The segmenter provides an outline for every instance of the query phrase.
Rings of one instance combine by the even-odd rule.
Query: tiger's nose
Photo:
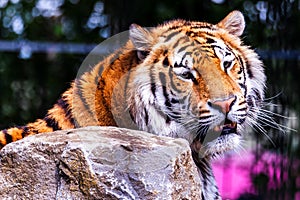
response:
[[[208,105],[215,109],[216,109],[225,114],[229,112],[232,106],[236,100],[236,96],[231,96],[231,97],[224,99],[219,100],[219,99],[217,100],[208,102]]]

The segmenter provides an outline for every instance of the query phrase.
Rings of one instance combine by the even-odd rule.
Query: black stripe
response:
[[[183,27],[181,26],[183,25],[175,25],[171,27],[165,32],[172,30],[175,30]],[[180,31],[180,30],[179,29],[179,31]]]
[[[192,37],[199,35],[198,34],[198,32],[191,31],[187,31],[186,34],[187,36]]]
[[[157,58],[156,57],[153,61],[153,64],[155,64],[159,62],[160,60]]]
[[[110,117],[112,117],[113,118],[110,107],[111,106],[109,101],[111,101],[111,99],[107,100],[105,97],[106,95],[104,94],[106,83],[107,82],[103,79],[101,79],[98,84],[97,87],[98,92],[99,90],[99,97],[101,98],[101,102],[100,102],[103,106],[105,110],[106,113],[110,115]],[[99,116],[98,116],[96,117],[101,117]]]
[[[170,120],[171,118],[177,122],[181,122],[177,119],[181,119],[181,115],[182,116],[180,112],[173,111],[173,110],[169,108],[169,110],[172,112],[168,113]]]
[[[246,120],[246,118],[247,114],[243,115],[239,115],[237,116],[243,117],[245,118],[239,119],[238,120],[238,124],[243,124]]]
[[[206,138],[209,127],[210,126],[205,125],[207,126],[202,126],[201,129],[198,130],[197,133],[198,131],[197,135],[199,135],[200,143],[203,144],[205,138]]]
[[[184,60],[188,55],[192,55],[195,49],[194,49],[191,51],[185,52],[184,57],[183,55],[182,60]],[[193,45],[193,44],[192,43],[192,45]]]
[[[113,66],[115,62],[120,60],[120,56],[123,55],[121,51],[120,53],[120,50],[117,50],[114,54],[110,54],[110,58],[109,61],[106,62],[111,64],[109,66],[112,70],[113,68]],[[102,74],[105,69],[106,69],[108,68],[103,65],[99,68],[99,69],[94,81],[95,81],[96,86],[98,84],[99,80],[100,79],[102,78]],[[100,62],[104,62],[102,59]],[[136,57],[137,57],[137,55],[135,52]],[[137,59],[139,58],[137,58],[135,58]],[[96,65],[98,65],[97,63]],[[90,71],[89,73],[91,73]]]
[[[169,108],[171,107],[171,104],[169,100],[169,96],[167,91],[166,78],[165,74],[163,72],[159,72],[159,78],[162,86],[163,92],[163,94],[165,98],[165,105],[168,109]]]
[[[102,65],[99,69],[94,81],[95,81],[96,86],[99,80],[99,77],[100,79],[104,70],[104,66]]]
[[[83,94],[83,89],[81,85],[81,82],[80,81],[76,79],[75,81],[75,85],[73,86],[78,90],[74,90],[74,95],[76,95],[77,94],[82,102],[83,106],[84,104],[85,110],[87,110],[90,115],[93,116],[94,114],[86,100]],[[72,124],[75,125],[75,121],[73,118],[73,121],[70,122],[74,123]],[[72,116],[70,112],[70,118],[71,116],[70,120],[71,120]],[[66,105],[70,105],[66,102],[65,101]],[[97,84],[99,84],[98,82]],[[76,103],[75,101],[74,103]]]
[[[190,41],[188,40],[190,39],[186,36],[183,36],[178,39],[177,40],[175,44],[173,46],[174,48],[177,47],[180,41],[184,40],[183,43]]]
[[[242,72],[242,68],[240,68],[240,69],[237,73],[237,74],[241,74]],[[238,78],[241,79],[241,78],[242,77]]]
[[[205,159],[200,159],[199,156],[198,152],[192,151],[192,157],[193,157],[195,162],[199,169],[201,169],[201,172],[202,176],[206,176],[203,178],[206,180],[210,179],[207,177],[210,177],[211,172],[210,171],[210,164],[207,159],[203,158]],[[207,185],[207,182],[204,183]],[[197,140],[199,140],[198,137]]]
[[[163,63],[162,63],[164,67],[168,67],[170,64],[167,56],[166,56],[163,61]]]
[[[262,100],[261,94],[260,93],[258,89],[254,88],[252,88],[252,90],[257,98],[254,99],[257,100]]]
[[[60,130],[61,130],[61,129],[58,124],[58,122],[54,119],[51,117],[53,116],[47,115],[46,116],[44,119],[45,123],[46,121],[47,126],[53,129],[53,131]]]
[[[151,82],[151,91],[154,97],[155,100],[156,98],[156,93],[155,95],[156,89],[156,84],[153,82]]]
[[[174,82],[173,75],[173,71],[170,67],[169,70],[169,74],[168,72],[170,80],[171,88],[178,93],[183,92],[181,90],[177,88]]]
[[[207,32],[204,30],[198,30],[200,31],[195,32],[197,31],[190,31],[186,32],[186,35],[190,37],[191,37],[191,34],[194,34],[194,37],[198,37],[197,36],[199,37],[201,34],[205,34],[206,37],[209,36],[213,38],[215,38],[215,35]],[[204,27],[203,27],[204,29],[206,28]],[[202,36],[201,36],[202,38],[204,37]]]
[[[170,124],[171,120],[172,119],[168,116],[166,116],[165,122],[166,124]]]
[[[28,127],[26,126],[16,126],[16,128],[21,129],[22,129],[22,138],[26,137],[28,134]]]
[[[247,102],[245,100],[243,101],[238,104],[239,106],[245,104]]]
[[[251,80],[254,76],[252,70],[250,69],[250,65],[248,61],[246,61],[247,71],[247,73],[250,79],[251,77]]]
[[[191,25],[193,22],[181,20],[180,22],[179,20],[179,23],[174,24],[168,29],[170,30],[181,29],[178,31],[182,31],[182,27],[187,26],[191,26]],[[170,21],[170,23],[172,23],[175,21]]]
[[[240,56],[237,56],[239,62],[241,66],[239,71],[236,73],[241,74],[243,72],[243,68],[244,68],[243,66],[243,62]]]
[[[65,115],[68,120],[75,126],[75,121],[72,114],[70,107],[70,106],[66,100],[62,98],[60,100],[59,98],[57,105],[62,108],[65,112]]]
[[[210,24],[205,24],[207,23],[203,24],[202,23],[200,24],[191,25],[191,28],[194,29],[204,29],[217,30]]]
[[[29,127],[25,126],[21,129],[23,129],[22,134],[22,138],[26,137],[28,134],[28,128]]]
[[[213,45],[210,45],[212,49],[217,48],[223,50],[225,50],[223,48],[217,45],[211,44]]]
[[[180,52],[185,50],[187,47],[192,46],[189,44],[187,45],[186,45],[180,48],[177,52],[177,53],[181,53]]]
[[[166,48],[163,53],[163,56],[166,56],[168,54],[168,50]]]
[[[244,82],[243,85],[246,86],[246,79],[245,68],[244,63],[241,57],[239,56],[238,55],[238,59],[241,65],[241,68],[243,75],[244,80],[242,81]],[[244,87],[245,92],[244,95],[245,99],[247,95],[247,89],[248,88]]]
[[[124,54],[121,52],[123,51],[117,50],[118,51],[114,53],[113,56],[111,56],[108,62],[105,63],[110,63],[109,66],[110,69],[114,69],[115,63],[115,62],[119,61],[117,62],[120,62],[120,56],[121,58]],[[129,53],[134,53],[136,56],[136,50],[134,50]],[[105,67],[106,69],[108,68],[106,67]],[[100,76],[101,78],[101,73]],[[110,55],[112,55],[111,53]]]
[[[202,192],[201,195],[201,199],[205,199],[204,194],[204,192]]]
[[[245,90],[246,90],[246,85],[243,83],[238,83],[241,88]]]
[[[178,99],[174,98],[171,98],[171,103],[176,104],[180,103]]]
[[[154,97],[155,100],[156,98],[156,93],[155,95],[156,91],[156,85],[154,75],[152,70],[153,70],[152,66],[150,69],[150,77],[151,91]]]
[[[5,140],[7,144],[12,142],[12,137],[7,131],[7,129],[6,129],[1,132],[3,132],[5,136]]]
[[[169,34],[166,38],[164,42],[168,42],[170,40],[176,35],[179,33],[177,31],[173,31],[175,32]]]
[[[144,108],[144,114],[146,125],[147,127],[149,123],[149,116],[147,112],[146,108]]]
[[[215,40],[211,38],[207,38],[206,41],[206,43],[213,44],[211,43],[216,43],[216,41]]]
[[[206,114],[211,112],[208,110],[200,110],[199,113],[200,115],[203,114],[201,115]]]

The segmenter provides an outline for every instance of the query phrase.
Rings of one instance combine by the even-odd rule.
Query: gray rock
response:
[[[144,199],[200,199],[200,181],[195,164],[192,159],[188,142],[182,139],[174,139],[166,137],[160,137],[144,132],[112,127],[88,127],[80,129],[35,135],[8,145],[0,151],[0,189],[1,199]]]

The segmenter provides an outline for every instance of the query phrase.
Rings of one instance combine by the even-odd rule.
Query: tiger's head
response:
[[[236,147],[240,145],[241,137],[247,127],[256,123],[256,117],[259,110],[260,104],[264,97],[265,77],[263,68],[257,54],[247,46],[243,45],[240,39],[245,27],[244,16],[238,11],[233,11],[216,25],[204,22],[195,22],[180,20],[175,20],[149,30],[133,24],[130,29],[130,39],[136,50],[136,55],[139,60],[139,64],[134,70],[131,85],[135,90],[132,97],[141,111],[134,111],[132,115],[139,127],[144,130],[160,135],[185,138],[189,141],[193,150],[205,156],[214,156]]]

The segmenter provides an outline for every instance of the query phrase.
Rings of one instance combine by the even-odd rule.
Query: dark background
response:
[[[256,162],[260,161],[260,155],[267,151],[278,155],[278,159],[287,157],[288,161],[279,162],[281,172],[287,172],[288,179],[281,173],[273,177],[264,172],[252,176],[256,198],[261,199],[296,199],[296,195],[300,196],[300,173],[299,156],[300,154],[298,117],[300,112],[299,84],[300,66],[300,38],[300,4],[298,0],[282,1],[277,0],[267,1],[211,0],[151,0],[146,1],[136,0],[106,0],[102,1],[64,0],[0,0],[0,41],[8,41],[9,45],[0,43],[0,129],[16,125],[22,125],[44,116],[46,112],[55,102],[61,93],[69,87],[69,83],[76,77],[77,71],[85,57],[91,49],[89,45],[79,53],[72,44],[94,45],[117,33],[127,30],[131,23],[136,23],[144,26],[151,27],[170,19],[179,18],[216,23],[233,10],[240,10],[244,14],[247,25],[245,32],[242,37],[245,43],[252,46],[262,57],[266,67],[267,80],[267,102],[271,111],[287,117],[273,116],[277,123],[296,130],[281,131],[265,126],[270,140],[263,134],[253,131],[254,150],[256,154]],[[43,49],[43,42],[59,43],[70,43],[70,46],[61,52],[57,52]],[[266,184],[275,178],[281,185],[274,189],[266,189]],[[23,44],[30,41],[35,41],[36,50]],[[239,199],[247,198],[245,194]],[[15,44],[16,48],[9,48]]]

